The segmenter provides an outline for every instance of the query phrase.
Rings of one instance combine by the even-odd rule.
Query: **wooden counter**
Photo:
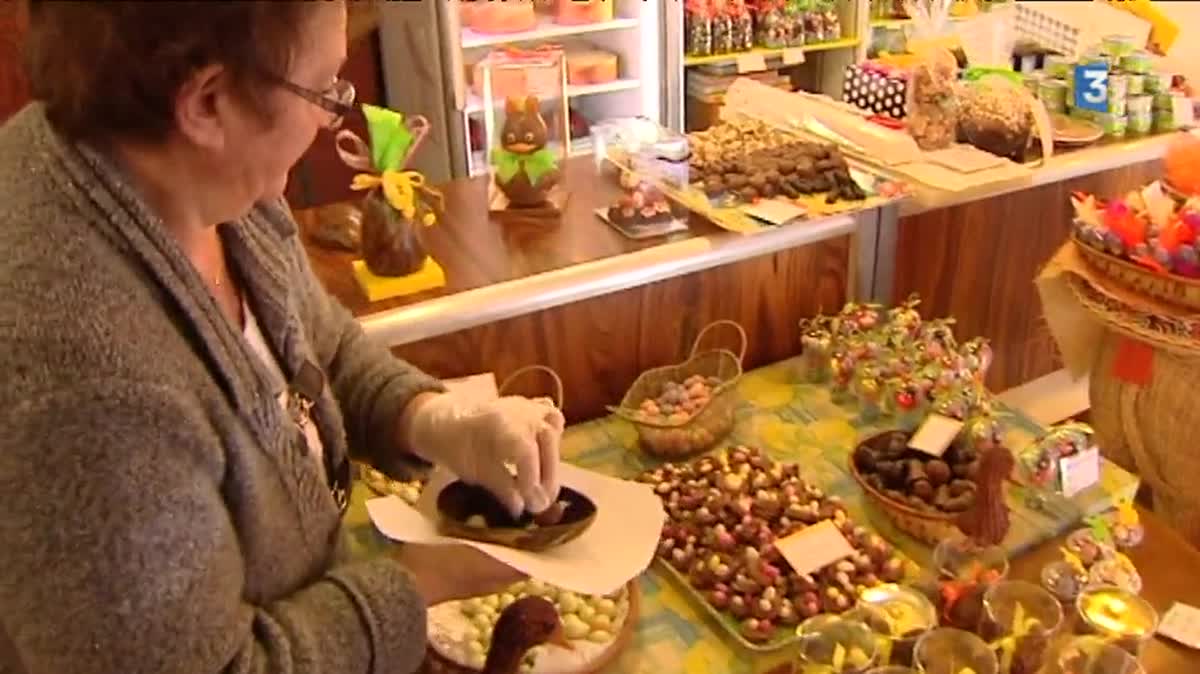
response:
[[[892,301],[901,301],[914,291],[923,298],[922,315],[955,317],[959,336],[982,335],[990,339],[996,356],[987,381],[991,390],[1004,391],[1060,369],[1062,365],[1044,319],[1034,280],[1043,265],[1068,237],[1073,210],[1068,197],[1076,190],[1103,195],[1117,195],[1159,177],[1161,162],[1150,161],[1004,195],[900,218],[897,232],[896,261]]]
[[[1174,602],[1181,602],[1194,606],[1200,606],[1200,585],[1195,580],[1195,571],[1200,568],[1200,553],[1152,513],[1139,509],[1146,533],[1143,544],[1128,553],[1143,579],[1144,586],[1141,594],[1162,615]],[[1141,661],[1147,674],[1192,674],[1200,671],[1200,651],[1192,650],[1170,641],[1156,637],[1147,642],[1141,656]],[[1030,553],[1013,560],[1009,577],[1039,582],[1041,568],[1047,563],[1061,558],[1062,539],[1055,539],[1046,543]]]
[[[566,183],[574,187],[561,224],[542,227],[500,225],[490,219],[487,208],[487,183],[485,179],[455,180],[441,186],[447,204],[442,223],[422,231],[430,255],[446,269],[447,285],[443,288],[374,303],[367,302],[350,271],[352,261],[362,256],[321,248],[306,239],[312,264],[329,291],[359,317],[473,289],[531,276],[573,265],[639,250],[663,243],[657,240],[630,241],[595,217],[594,209],[609,204],[620,192],[611,175],[601,181],[591,158],[581,157],[566,162]],[[725,234],[722,230],[697,217],[691,224],[692,232],[676,238]],[[326,208],[297,211],[297,218],[306,231],[321,218]]]
[[[797,322],[820,311],[837,310],[846,299],[855,219],[843,216],[748,236],[729,233],[695,216],[689,231],[671,238],[637,242],[626,239],[596,217],[593,209],[607,206],[618,193],[614,175],[597,176],[592,158],[576,158],[567,163],[566,180],[572,194],[561,224],[542,228],[505,226],[490,220],[485,207],[486,182],[482,179],[453,181],[443,187],[448,210],[441,224],[426,230],[428,249],[446,270],[447,287],[402,298],[368,304],[349,271],[354,255],[321,249],[306,240],[315,271],[328,290],[404,358],[444,379],[492,370],[500,380],[523,365],[549,364],[565,379],[567,419],[577,421],[606,414],[605,406],[618,402],[627,388],[642,370],[684,359],[699,329],[717,319],[734,319],[750,334],[746,363],[749,368],[797,354]],[[494,315],[488,299],[502,292],[522,300],[528,309]],[[305,231],[322,217],[322,209],[296,212]],[[729,334],[714,335],[718,345],[736,347]],[[586,293],[577,293],[585,279],[593,287]],[[421,323],[451,327],[423,330]],[[622,276],[621,283],[608,283],[616,273]],[[373,330],[388,321],[388,330]]]
[[[1073,212],[1069,199],[1074,190],[1105,196],[1118,195],[1161,177],[1161,158],[1170,137],[1150,137],[1058,155],[1033,172],[1032,185],[1023,189],[990,194],[969,201],[950,196],[921,202],[919,198],[884,216],[881,227],[880,282],[874,290],[878,301],[900,302],[913,293],[921,295],[923,316],[952,316],[957,320],[956,331],[960,337],[984,336],[990,339],[996,355],[987,382],[992,391],[1005,391],[1062,368],[1055,345],[1044,322],[1034,280],[1043,265],[1068,236]]]

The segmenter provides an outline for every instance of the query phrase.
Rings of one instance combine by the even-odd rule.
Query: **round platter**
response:
[[[1104,132],[1101,126],[1091,121],[1062,115],[1053,115],[1052,120],[1054,141],[1056,144],[1070,146],[1085,145],[1095,142],[1104,136]]]
[[[592,674],[602,671],[625,649],[632,637],[638,621],[640,605],[640,591],[638,582],[635,578],[627,584],[622,592],[627,600],[627,607],[619,617],[619,627],[611,638],[605,641],[571,640],[573,651],[552,647],[541,647],[532,665],[522,668],[522,674]],[[454,601],[429,608],[427,626],[429,645],[422,671],[426,674],[476,674],[479,670],[470,667],[466,647],[467,635],[472,626],[471,621],[462,611],[462,602]]]

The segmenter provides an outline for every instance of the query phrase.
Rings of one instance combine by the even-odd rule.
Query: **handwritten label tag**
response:
[[[1075,455],[1064,457],[1059,460],[1059,473],[1062,493],[1067,497],[1071,497],[1099,482],[1100,476],[1100,457],[1098,448],[1093,447]]]
[[[765,71],[766,67],[765,59],[762,53],[750,52],[751,53],[739,54],[736,59],[737,72],[740,74]]]
[[[1200,649],[1200,609],[1186,604],[1176,602],[1163,615],[1157,630],[1160,635],[1193,649]]]
[[[794,65],[804,63],[806,59],[804,50],[800,48],[789,48],[783,50],[782,56],[782,60],[785,65]]]
[[[853,554],[855,550],[832,521],[826,520],[775,541],[775,547],[799,575],[812,573]]]
[[[936,457],[942,456],[958,435],[964,425],[962,421],[938,414],[930,414],[910,440],[909,447]]]

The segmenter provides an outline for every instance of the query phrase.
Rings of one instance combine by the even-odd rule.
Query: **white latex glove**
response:
[[[416,454],[427,461],[444,466],[464,481],[487,488],[516,516],[526,511],[536,514],[546,509],[557,499],[559,488],[557,475],[564,421],[562,414],[549,400],[509,396],[481,403],[464,399],[451,392],[432,397],[413,414],[409,434],[409,445]]]

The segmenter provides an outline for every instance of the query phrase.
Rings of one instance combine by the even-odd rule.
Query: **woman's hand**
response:
[[[561,412],[548,401],[509,396],[481,403],[464,400],[451,392],[415,399],[403,416],[407,419],[407,446],[420,457],[444,466],[466,482],[482,486],[494,494],[516,516],[525,511],[539,513],[551,505],[557,497],[559,489],[557,473],[564,420]]]
[[[525,579],[526,575],[470,546],[457,544],[437,545],[404,544],[395,555],[396,559],[409,570],[413,577],[416,587],[428,606],[433,606],[441,603],[496,593],[515,583]]]

